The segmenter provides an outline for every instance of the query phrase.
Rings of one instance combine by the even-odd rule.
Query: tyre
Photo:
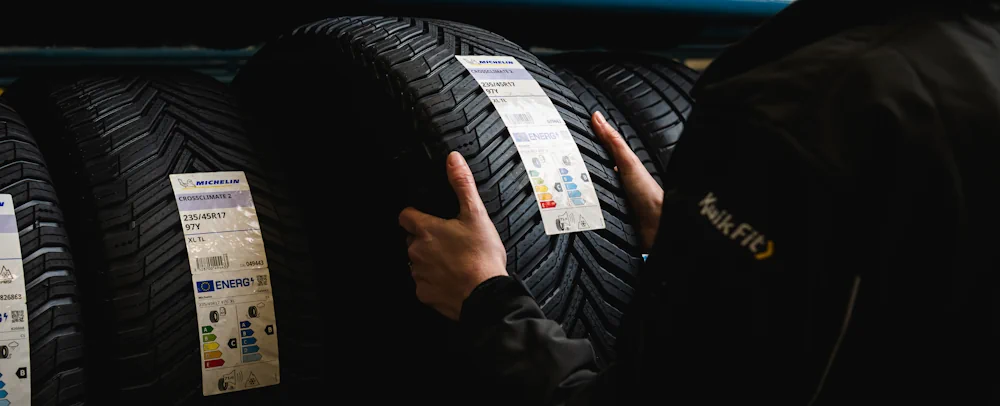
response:
[[[622,133],[642,160],[641,150],[652,159],[653,167],[662,177],[695,101],[690,94],[699,73],[673,60],[645,55],[630,55],[607,53],[560,54],[550,58],[546,61],[568,72],[563,75],[572,74],[591,84],[608,98],[611,104],[616,107],[631,128]],[[632,140],[626,132],[633,132],[638,136],[639,144]]]
[[[409,205],[441,217],[454,217],[458,205],[444,175],[444,157],[451,151],[461,151],[472,168],[484,203],[508,251],[508,272],[521,278],[548,317],[560,322],[570,336],[591,338],[602,364],[613,357],[614,333],[625,305],[630,301],[642,260],[613,163],[591,132],[588,111],[554,71],[515,44],[485,30],[452,22],[392,17],[344,17],[311,23],[263,47],[239,74],[234,82],[262,139],[281,140],[268,149],[282,157],[288,170],[304,174],[338,174],[349,187],[343,192],[356,202],[349,210],[353,219],[343,219],[356,241],[379,241],[381,248],[356,244],[349,247],[356,257],[377,256],[381,259],[378,274],[356,283],[383,286],[379,299],[389,309],[378,317],[396,317],[381,324],[419,342],[399,351],[413,353],[415,348],[441,348],[429,315],[418,312],[408,271],[404,235],[396,221],[399,211]],[[510,135],[486,94],[454,55],[511,55],[523,64],[555,104],[576,141],[599,194],[607,230],[550,236],[545,234],[534,192]],[[309,236],[317,241],[331,238],[321,230]],[[308,188],[309,177],[291,187]],[[394,296],[406,298],[389,304]]]
[[[76,268],[70,248],[62,210],[44,159],[34,139],[19,116],[11,107],[0,101],[0,193],[11,195],[14,203],[24,268],[31,356],[32,405],[70,405],[83,404],[85,393],[84,369],[85,345],[79,293],[77,286]],[[14,372],[4,375],[5,380],[16,379]]]
[[[615,104],[597,88],[586,80],[569,69],[559,65],[551,65],[553,70],[579,99],[587,111],[600,111],[606,119],[620,134],[653,177],[656,182],[662,186],[662,181],[660,175],[660,164],[651,158],[646,145],[637,134],[635,130]]]
[[[301,222],[295,210],[286,206],[282,174],[259,160],[252,144],[248,141],[235,103],[224,86],[210,78],[193,73],[132,71],[121,74],[64,78],[26,77],[15,83],[4,96],[22,113],[51,163],[54,181],[65,188],[59,192],[62,200],[76,202],[66,211],[72,237],[86,253],[77,260],[85,265],[89,299],[86,305],[89,331],[102,333],[89,343],[102,357],[93,364],[92,384],[107,402],[169,404],[278,404],[309,395],[319,380],[318,366],[309,355],[318,345],[318,336],[300,332],[318,324],[308,310],[316,307],[317,296]],[[269,264],[276,317],[283,330],[279,340],[282,384],[210,397],[202,397],[201,344],[188,259],[179,216],[168,174],[214,171],[244,171],[251,186]],[[210,317],[218,320],[219,312],[213,311]]]

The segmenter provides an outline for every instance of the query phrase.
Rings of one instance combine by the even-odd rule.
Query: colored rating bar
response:
[[[6,399],[0,399],[0,406],[10,406],[10,401]]]
[[[250,346],[245,346],[241,349],[243,354],[256,353],[259,351],[259,347],[257,345],[254,345]]]
[[[240,324],[240,328],[243,329],[249,328],[251,325],[252,324],[248,321],[241,321]]]
[[[241,330],[241,337],[248,337],[253,336],[254,332],[252,329],[247,329],[245,330]]]
[[[203,342],[211,342],[215,340],[217,338],[216,335],[212,334],[207,334],[203,335]]]
[[[258,361],[262,359],[262,355],[258,353],[254,353],[254,354],[243,355],[242,360],[245,363]]]
[[[214,330],[212,326],[203,326],[201,329],[203,334],[211,333]]]
[[[256,338],[252,337],[248,337],[250,338],[244,338],[240,341],[242,341],[242,345],[251,345],[255,343],[256,343]]]
[[[219,344],[215,342],[211,342],[211,343],[204,344],[204,350],[207,351],[214,350],[219,348]]]
[[[216,367],[223,366],[225,362],[223,359],[215,359],[213,360],[205,361],[205,368],[211,368]]]
[[[211,351],[205,353],[205,358],[206,360],[213,359],[217,359],[222,357],[222,352],[220,351]]]

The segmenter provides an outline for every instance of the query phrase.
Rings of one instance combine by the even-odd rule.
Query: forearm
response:
[[[554,405],[577,404],[595,404],[584,398],[590,399],[598,376],[594,352],[588,339],[568,339],[559,324],[545,318],[535,301],[520,283],[510,277],[499,277],[485,282],[473,292],[463,305],[460,322],[468,347],[469,360],[493,389],[488,396],[497,403]]]

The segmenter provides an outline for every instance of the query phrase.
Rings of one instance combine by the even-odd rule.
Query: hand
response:
[[[616,170],[619,174],[631,207],[634,212],[636,220],[634,227],[638,230],[642,249],[647,251],[651,248],[656,236],[660,221],[664,192],[649,173],[621,135],[608,123],[600,112],[594,112],[592,116],[592,126],[595,132],[616,163]]]
[[[447,158],[447,171],[449,180],[458,197],[460,211],[456,219],[446,220],[423,213],[411,207],[404,209],[399,216],[400,225],[410,234],[407,238],[408,252],[411,263],[411,275],[415,280],[417,298],[452,320],[458,320],[463,302],[480,283],[495,276],[506,275],[506,251],[497,231],[489,216],[479,195],[473,175],[463,156],[457,152],[452,152]]]

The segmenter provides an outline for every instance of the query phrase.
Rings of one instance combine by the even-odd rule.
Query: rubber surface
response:
[[[588,111],[598,111],[602,113],[607,121],[617,130],[653,177],[656,182],[662,186],[662,182],[659,171],[659,163],[654,161],[646,149],[646,145],[642,141],[630,123],[626,120],[624,115],[611,100],[587,80],[568,69],[558,65],[552,65],[552,68],[575,94]]]
[[[452,150],[460,151],[470,163],[485,205],[507,248],[508,272],[521,278],[549,317],[560,322],[571,337],[590,337],[602,362],[612,358],[615,330],[623,310],[632,297],[638,269],[642,261],[613,163],[591,133],[588,110],[550,68],[516,45],[488,31],[453,22],[391,17],[344,17],[311,23],[262,48],[236,78],[236,84],[263,138],[282,139],[273,147],[293,172],[333,175],[347,194],[339,198],[356,202],[347,209],[358,222],[351,230],[352,239],[375,239],[383,245],[382,273],[400,277],[370,282],[394,292],[408,292],[410,302],[386,304],[394,315],[415,304],[407,270],[403,235],[395,219],[406,204],[446,218],[455,215],[455,197],[444,177],[444,157]],[[499,115],[475,80],[456,59],[454,55],[513,55],[527,68],[556,105],[576,141],[597,188],[608,229],[557,236],[545,235],[534,194],[517,151]],[[433,334],[426,321],[392,320],[402,334]],[[389,293],[381,293],[378,300],[391,301]],[[310,152],[295,145],[314,145]],[[351,250],[366,250],[361,244],[352,246]]]
[[[653,158],[654,168],[662,177],[695,101],[690,93],[699,73],[673,60],[645,55],[602,53],[561,54],[548,59],[548,62],[570,71],[595,87],[609,98],[611,103],[616,106],[634,130],[647,154]],[[630,143],[636,151],[641,149],[630,139]]]
[[[85,307],[91,348],[101,356],[92,363],[91,385],[99,403],[144,404],[282,404],[318,386],[318,369],[308,356],[319,347],[316,336],[300,333],[316,323],[309,309],[316,309],[316,289],[298,214],[283,201],[290,193],[282,188],[282,174],[264,167],[245,134],[239,113],[225,87],[208,77],[184,72],[125,72],[121,74],[58,79],[31,77],[20,80],[4,95],[22,113],[48,158],[63,201],[75,202],[67,211],[71,234],[78,247],[78,262],[85,265],[89,300]],[[279,334],[282,383],[277,386],[210,397],[201,397],[201,343],[185,243],[168,174],[244,170],[250,184],[269,260]]]
[[[62,211],[44,159],[39,151],[35,141],[20,117],[11,107],[0,101],[0,193],[11,194],[15,208],[24,267],[31,355],[32,405],[75,405],[83,403],[85,394],[84,369],[84,340],[80,301],[76,280],[76,267],[71,253]]]

